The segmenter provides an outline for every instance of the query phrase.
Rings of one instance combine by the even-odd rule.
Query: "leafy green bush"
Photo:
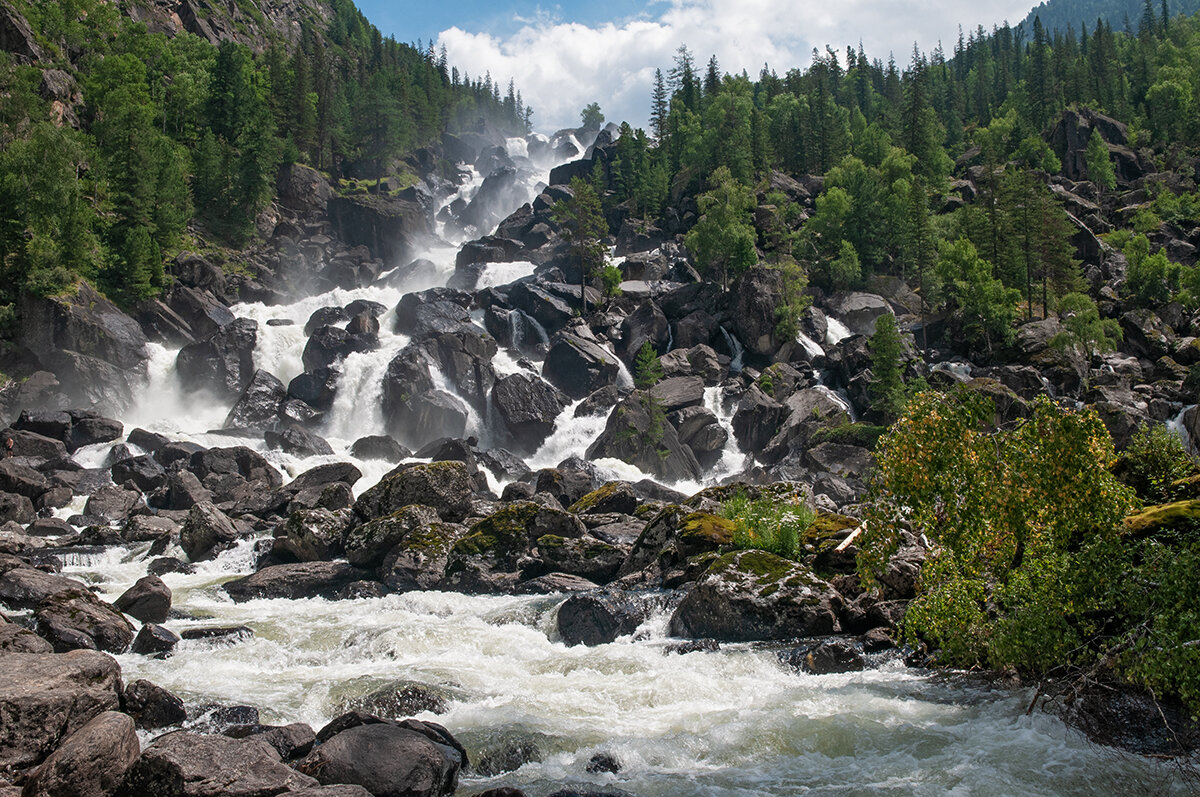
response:
[[[870,449],[874,449],[882,435],[887,431],[887,427],[864,423],[844,423],[837,426],[825,427],[818,430],[814,433],[811,441],[814,446],[827,442],[864,447]]]
[[[803,553],[802,536],[816,518],[816,510],[797,500],[790,501],[768,496],[752,499],[744,490],[740,490],[723,503],[718,515],[734,522],[733,545],[740,549],[755,549],[764,550],[785,558],[798,559]]]
[[[1185,450],[1182,440],[1161,424],[1144,424],[1133,437],[1116,467],[1116,473],[1122,481],[1135,489],[1139,497],[1149,504],[1175,500],[1170,487],[1173,482],[1195,474],[1198,467]]]

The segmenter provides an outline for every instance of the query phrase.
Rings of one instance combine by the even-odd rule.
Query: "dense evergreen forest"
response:
[[[656,76],[649,133],[624,128],[613,160],[598,178],[607,204],[650,219],[679,211],[683,198],[699,194],[698,222],[688,237],[688,246],[711,278],[726,283],[760,258],[825,291],[862,287],[875,276],[903,277],[922,298],[923,312],[950,312],[968,348],[985,353],[1012,339],[1015,320],[1050,314],[1065,297],[1088,302],[1072,237],[1084,223],[1073,220],[1047,183],[1064,168],[1048,140],[1065,108],[1085,106],[1129,123],[1127,156],[1148,158],[1155,173],[1187,168],[1200,136],[1195,108],[1200,76],[1200,20],[1153,14],[1147,1],[1145,18],[1134,36],[1098,22],[1091,32],[1049,35],[1036,19],[1031,38],[1008,26],[964,36],[951,54],[914,52],[907,67],[870,59],[861,49],[814,51],[811,67],[779,74],[765,66],[758,77],[722,74],[714,57],[702,69],[684,47],[669,70]],[[1112,245],[1125,252],[1130,264],[1126,293],[1151,303],[1177,298],[1190,307],[1200,295],[1200,270],[1170,262],[1160,247],[1173,229],[1182,236],[1200,221],[1200,196],[1165,175],[1148,181],[1146,201],[1116,230],[1101,221]],[[1088,149],[1087,176],[1101,192],[1114,188],[1120,152],[1098,136]],[[822,175],[811,217],[766,178],[775,170],[794,175]],[[954,177],[974,168],[978,194]],[[764,232],[761,214],[772,216]]]
[[[440,138],[447,128],[473,127],[484,120],[498,130],[524,134],[532,115],[510,83],[506,95],[490,76],[472,78],[447,64],[446,55],[382,37],[349,0],[333,0],[326,28],[305,22],[296,47],[278,37],[262,38],[262,52],[226,40],[218,47],[190,33],[153,34],[108,3],[94,0],[47,3],[30,0],[19,4],[45,56],[34,66],[0,53],[0,257],[4,270],[0,322],[11,325],[18,291],[52,294],[82,276],[124,304],[157,294],[163,285],[163,264],[197,229],[230,246],[242,245],[251,237],[256,216],[272,199],[280,163],[305,162],[336,177],[378,181],[379,176],[405,172],[397,159]]]
[[[1145,9],[1143,0],[1045,0],[1033,8],[1021,24],[1025,30],[1031,30],[1035,19],[1039,18],[1047,30],[1052,32],[1073,30],[1078,31],[1084,26],[1091,26],[1098,18],[1129,33],[1134,33]],[[1160,16],[1191,15],[1200,10],[1200,3],[1195,0],[1160,0],[1157,9]]]

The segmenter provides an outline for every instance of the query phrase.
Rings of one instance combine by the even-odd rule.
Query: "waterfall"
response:
[[[720,325],[719,329],[727,345],[731,352],[730,375],[735,376],[741,373],[743,366],[744,348],[740,341],[724,327]]]
[[[827,316],[826,345],[835,346],[843,340],[852,336],[852,333],[847,326],[838,319],[832,316]]]

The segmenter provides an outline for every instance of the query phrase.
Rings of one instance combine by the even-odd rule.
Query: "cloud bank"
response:
[[[886,60],[894,52],[898,64],[907,65],[914,41],[925,51],[932,51],[940,39],[949,54],[957,38],[960,23],[966,31],[981,23],[987,28],[1006,19],[1016,24],[1032,6],[1029,0],[999,0],[985,4],[968,0],[670,0],[637,17],[590,26],[540,15],[507,37],[453,27],[441,33],[438,42],[446,46],[451,62],[474,77],[489,73],[504,85],[511,76],[522,91],[524,100],[535,108],[534,128],[546,131],[578,125],[580,109],[589,102],[598,101],[610,121],[628,120],[635,126],[645,126],[655,67],[668,71],[677,48],[686,43],[701,69],[714,53],[725,73],[747,71],[755,77],[765,62],[781,74],[791,67],[808,67],[813,47],[823,50],[827,43],[839,52],[861,41],[869,57]]]

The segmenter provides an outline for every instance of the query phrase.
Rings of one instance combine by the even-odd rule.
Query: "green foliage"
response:
[[[946,663],[965,665],[979,662],[991,667],[1013,666],[1040,673],[1068,660],[1097,629],[1092,611],[1101,608],[1100,600],[1083,592],[1096,586],[1080,568],[1080,549],[1116,540],[1122,518],[1137,504],[1133,492],[1109,472],[1115,455],[1106,429],[1095,413],[1064,410],[1043,398],[1034,403],[1032,417],[1009,430],[992,429],[994,407],[989,399],[965,390],[952,397],[926,393],[914,398],[906,414],[881,441],[876,453],[878,465],[859,565],[865,577],[873,578],[899,544],[904,525],[933,543],[921,576],[920,593],[905,615],[905,631],[932,644]]]
[[[1086,166],[1089,179],[1096,184],[1099,189],[1111,191],[1116,187],[1116,179],[1115,172],[1108,149],[1098,129],[1094,129],[1089,139],[1085,155]]]
[[[570,183],[572,196],[568,199],[557,202],[551,210],[552,219],[560,225],[563,238],[568,242],[571,255],[581,270],[581,309],[586,312],[586,295],[582,288],[592,276],[600,273],[604,266],[606,249],[601,239],[609,234],[599,197],[592,185],[576,176]]]
[[[872,408],[887,424],[898,418],[903,410],[906,399],[902,371],[903,366],[902,357],[903,353],[902,342],[895,318],[891,313],[885,313],[876,320],[875,331],[869,341],[873,379],[870,385]]]
[[[776,310],[776,320],[775,335],[782,340],[795,340],[800,332],[800,319],[804,311],[811,303],[811,297],[806,290],[808,283],[807,275],[803,267],[790,256],[785,256],[772,265],[783,274],[783,289],[780,303]]]
[[[1093,358],[1098,353],[1114,351],[1122,338],[1122,333],[1119,323],[1113,319],[1101,319],[1097,306],[1091,298],[1085,294],[1074,293],[1065,295],[1059,302],[1058,311],[1062,320],[1063,330],[1051,340],[1051,345],[1061,350],[1074,351],[1082,355],[1089,369]]]
[[[886,427],[872,424],[847,422],[834,426],[826,426],[819,429],[814,433],[811,441],[814,446],[826,442],[864,447],[873,450],[876,446],[879,440],[887,431]]]
[[[1014,333],[1013,325],[1017,316],[1016,304],[1020,298],[1019,290],[1006,287],[1001,281],[993,276],[991,264],[981,258],[971,241],[964,238],[957,241],[944,243],[941,248],[937,269],[963,328],[967,342],[977,346],[982,345],[989,353],[996,344],[1006,344],[1012,340]]]
[[[1178,265],[1170,262],[1161,250],[1151,255],[1151,243],[1143,233],[1128,240],[1123,249],[1128,265],[1123,292],[1145,306],[1154,307],[1170,301],[1174,293],[1179,289],[1181,273]]]
[[[605,118],[598,103],[592,102],[583,108],[580,115],[582,128],[586,131],[599,131],[604,123]]]
[[[1172,487],[1172,483],[1197,474],[1197,465],[1186,451],[1180,437],[1161,424],[1143,424],[1132,438],[1122,455],[1115,470],[1121,480],[1135,489],[1139,497],[1147,504],[1165,503],[1178,497]]]
[[[650,342],[646,341],[639,350],[635,358],[634,379],[635,387],[641,390],[648,390],[656,385],[663,377],[663,370],[659,356]]]
[[[760,549],[794,561],[803,555],[802,536],[816,518],[816,510],[797,500],[786,500],[768,495],[752,500],[744,490],[740,490],[722,504],[718,514],[734,524],[733,545],[740,549]]]
[[[756,263],[755,234],[749,215],[756,205],[754,194],[749,188],[738,183],[727,167],[721,166],[710,177],[711,189],[696,199],[702,216],[685,238],[685,244],[692,253],[701,269],[711,276],[719,276],[723,286],[727,286],[730,278],[738,276]]]

